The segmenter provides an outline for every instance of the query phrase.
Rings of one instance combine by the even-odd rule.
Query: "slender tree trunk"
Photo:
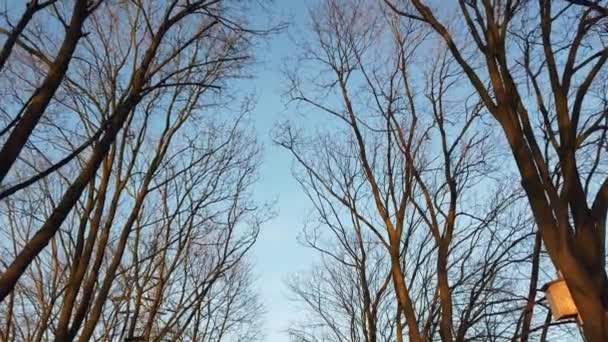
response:
[[[408,328],[409,341],[414,342],[422,342],[423,340],[418,329],[417,316],[412,303],[407,286],[405,283],[404,275],[401,269],[399,255],[398,251],[391,249],[391,273],[395,290],[399,304],[403,309],[404,315],[405,315]]]
[[[75,3],[72,17],[63,42],[57,56],[49,68],[46,78],[38,89],[37,88],[28,106],[8,138],[0,151],[0,185],[13,165],[54,95],[64,78],[73,55],[79,41],[82,36],[82,28],[86,18],[89,14],[87,0],[77,0]]]
[[[83,191],[86,186],[95,175],[99,166],[109,150],[126,118],[137,102],[137,98],[131,97],[119,107],[110,128],[95,147],[89,160],[76,179],[68,189],[50,216],[32,238],[22,249],[5,271],[0,277],[0,302],[13,290],[15,285],[28,266],[44,248],[59,229],[71,210],[78,200]]]
[[[403,342],[403,329],[401,323],[402,310],[400,305],[398,303],[397,306],[397,312],[395,317],[396,327],[396,342]]]
[[[542,244],[541,233],[537,231],[532,259],[532,265],[530,275],[531,276],[527,300],[527,302],[522,314],[522,326],[520,336],[520,342],[528,342],[530,330],[536,298],[540,259],[540,255]]]
[[[437,265],[437,276],[438,280],[440,304],[441,308],[440,323],[440,333],[442,341],[447,342],[452,342],[452,302],[448,278],[447,261],[447,246],[445,241],[440,241]]]
[[[140,66],[134,73],[131,82],[131,91],[124,101],[118,104],[107,126],[106,132],[93,149],[91,156],[77,177],[64,194],[61,200],[40,229],[26,244],[14,260],[0,277],[0,303],[13,290],[15,285],[30,264],[49,242],[56,233],[80,197],[85,187],[95,175],[102,161],[107,155],[119,132],[122,128],[129,115],[141,99],[141,91],[144,85],[146,75],[153,60],[163,37],[170,28],[171,23],[166,22],[161,25],[145,53]]]
[[[90,223],[90,227],[88,237],[86,243],[80,242],[80,248],[77,248],[70,272],[70,276],[63,302],[55,335],[55,339],[59,341],[64,341],[68,340],[69,325],[73,310],[75,307],[77,296],[81,289],[82,282],[91,260],[90,258],[97,236],[105,206],[105,202],[111,173],[111,166],[103,168],[103,172],[102,179],[99,185],[99,194],[96,200],[91,203],[91,208],[87,211],[87,215],[82,218],[80,234],[84,235],[86,226]],[[89,222],[89,212],[95,209],[92,220]],[[108,159],[114,158],[111,153]],[[83,295],[83,300],[86,300],[86,295]],[[106,161],[111,165],[111,161]]]

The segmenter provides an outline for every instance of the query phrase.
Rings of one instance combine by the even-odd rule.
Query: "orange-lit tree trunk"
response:
[[[465,58],[453,35],[430,7],[419,0],[406,1],[404,9],[387,0],[387,4],[405,19],[425,22],[441,37],[481,98],[485,106],[502,128],[511,150],[540,233],[552,261],[563,274],[573,296],[583,321],[583,329],[586,339],[591,342],[608,340],[608,285],[605,267],[605,242],[606,212],[608,208],[608,179],[599,180],[594,196],[589,183],[604,155],[606,108],[599,108],[599,113],[591,116],[584,107],[591,89],[608,59],[608,48],[600,47],[595,51],[584,53],[581,47],[599,23],[603,15],[595,15],[592,7],[573,13],[567,12],[566,2],[539,0],[536,4],[528,2],[511,2],[497,3],[487,0],[472,2],[462,0],[458,2],[467,26],[467,41],[474,41],[479,55],[484,60],[490,87],[485,85],[480,75]],[[545,63],[532,71],[530,64],[530,54],[527,49],[522,64],[527,68],[527,77],[533,85],[541,119],[545,126],[545,137],[539,137],[535,132],[526,107],[513,74],[511,57],[508,44],[511,24],[520,13],[536,10],[540,12],[534,18],[540,37],[534,44],[540,45]],[[553,23],[566,17],[565,12],[576,17],[571,24],[577,29],[565,48],[554,46],[553,35],[559,32]],[[579,152],[586,144],[591,136],[599,137],[596,143],[595,157],[586,180],[583,179]],[[548,95],[543,94],[545,87],[539,85],[541,71],[552,89]],[[541,149],[541,139],[546,139],[553,150],[549,153]],[[559,160],[558,166],[553,168],[548,165],[553,154]],[[528,50],[532,44],[530,35],[521,39]],[[594,174],[596,182],[601,173]]]
[[[73,55],[80,40],[83,36],[83,26],[87,18],[92,12],[94,8],[87,0],[77,0],[74,4],[72,16],[69,24],[67,28],[64,40],[54,60],[50,63],[46,77],[40,86],[36,89],[23,114],[18,120],[7,139],[0,150],[0,185],[17,159],[21,151],[41,118],[64,78]],[[29,5],[28,9],[36,9],[37,5]],[[12,35],[5,44],[11,44]],[[14,37],[15,40],[19,37]]]
[[[472,190],[478,183],[491,178],[492,168],[485,169],[495,152],[487,144],[493,133],[477,126],[486,112],[477,97],[464,97],[459,88],[469,83],[446,50],[439,49],[431,58],[420,50],[426,43],[427,32],[418,25],[402,25],[396,17],[374,16],[374,2],[326,0],[312,14],[314,38],[305,42],[301,68],[311,66],[312,76],[298,69],[288,76],[290,100],[336,119],[340,127],[325,140],[323,133],[314,136],[312,145],[299,130],[295,132],[287,124],[279,143],[291,152],[305,171],[304,188],[315,197],[322,193],[360,219],[386,250],[396,304],[405,320],[403,332],[412,341],[431,341],[439,338],[443,341],[465,341],[486,316],[480,313],[494,304],[483,293],[494,295],[505,292],[493,287],[501,260],[511,247],[531,236],[529,229],[520,240],[500,246],[493,237],[484,242],[490,259],[478,258],[479,254],[469,245],[470,254],[459,255],[457,251],[464,235],[489,231],[500,209],[477,212],[482,207],[486,210],[489,203],[473,205],[487,193],[487,188]],[[344,191],[353,187],[366,196],[359,204]],[[508,206],[519,197],[510,194],[498,207]],[[461,288],[472,284],[471,276],[482,278],[468,291]],[[421,241],[412,236],[411,229],[422,233]],[[518,193],[520,189],[514,188],[500,194]],[[423,285],[419,284],[420,274],[424,272]],[[490,332],[486,339],[499,339]],[[472,226],[469,217],[481,224]],[[506,229],[501,221],[502,233]]]

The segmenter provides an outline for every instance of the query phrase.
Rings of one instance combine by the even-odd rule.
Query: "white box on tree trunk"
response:
[[[550,307],[553,316],[555,320],[559,320],[576,317],[579,314],[577,309],[565,280],[561,278],[548,283],[543,286],[542,290],[546,293],[546,297]]]

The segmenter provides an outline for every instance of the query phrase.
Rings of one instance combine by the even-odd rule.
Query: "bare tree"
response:
[[[421,21],[437,33],[463,71],[486,108],[502,128],[516,163],[537,225],[551,259],[564,276],[581,316],[586,339],[590,341],[608,340],[608,284],[605,267],[605,232],[608,207],[608,178],[606,174],[606,90],[605,63],[608,58],[604,30],[605,17],[601,2],[568,1],[458,1],[457,5],[464,22],[466,32],[458,33],[440,11],[419,0],[393,2],[386,0],[386,4],[405,21]]]
[[[248,76],[253,40],[270,32],[251,30],[242,14],[257,4],[222,1],[147,1],[109,2],[97,5],[86,21],[87,34],[80,38],[71,66],[28,141],[29,147],[20,152],[11,184],[1,189],[4,242],[0,246],[2,263],[0,321],[5,327],[1,339],[9,341],[32,340],[144,340],[183,339],[218,341],[230,338],[259,339],[262,308],[252,287],[252,277],[247,255],[256,239],[260,226],[270,215],[268,206],[254,202],[250,191],[259,167],[259,147],[246,125],[254,101],[231,90],[232,80]],[[40,36],[16,41],[31,59],[9,60],[6,70],[14,71],[27,66],[34,72],[23,74],[13,86],[15,94],[26,87],[39,71],[53,62],[44,31]],[[58,17],[63,7],[49,6]]]
[[[61,98],[60,104],[80,114],[84,128],[94,132],[89,136],[91,144],[83,161],[78,160],[79,169],[40,228],[16,255],[14,259],[3,271],[0,281],[0,297],[5,298],[28,266],[57,232],[84,191],[94,180],[100,166],[112,167],[113,154],[121,155],[129,152],[116,148],[115,142],[121,131],[124,139],[145,135],[146,124],[138,133],[129,130],[129,125],[135,122],[141,106],[155,106],[165,101],[181,101],[180,95],[166,91],[172,88],[186,88],[195,107],[203,93],[220,92],[227,80],[242,75],[242,70],[251,60],[248,48],[252,35],[265,33],[246,29],[239,20],[240,11],[247,7],[214,1],[197,1],[182,5],[179,1],[165,2],[161,10],[155,1],[144,2],[123,2],[103,5],[98,8],[92,20],[94,29],[86,40],[85,58],[68,84],[65,98]],[[125,232],[129,231],[140,213],[141,200],[147,193],[153,176],[160,165],[169,141],[160,140],[157,157],[150,159],[151,166],[140,193]],[[169,137],[174,136],[176,128],[169,125],[165,133]],[[97,199],[103,209],[104,195]],[[133,167],[119,163],[116,167]],[[121,32],[132,32],[125,36]]]
[[[125,134],[116,142],[115,151],[105,160],[101,176],[95,181],[66,225],[51,242],[51,251],[46,251],[34,260],[34,268],[11,295],[11,306],[20,306],[28,301],[28,293],[49,286],[49,295],[40,295],[24,313],[7,310],[5,319],[14,332],[24,316],[40,317],[41,327],[24,329],[26,333],[8,335],[6,340],[19,340],[19,336],[39,336],[38,339],[77,340],[85,341],[94,338],[113,340],[117,338],[156,340],[189,336],[195,340],[219,340],[227,336],[257,337],[260,306],[252,290],[246,255],[256,240],[260,224],[267,218],[266,209],[253,203],[249,189],[255,179],[259,152],[255,142],[242,127],[242,116],[251,108],[245,105],[233,124],[212,116],[205,118],[206,106],[193,106],[200,88],[176,87],[172,95],[183,100],[162,104],[155,101],[145,108],[144,121],[131,121],[129,128],[139,132],[137,137]],[[16,250],[30,239],[31,230],[22,237],[14,230],[7,232]],[[39,191],[38,184],[23,191],[24,196],[38,192],[50,197],[51,191]],[[8,205],[8,213],[20,210],[22,205]],[[46,210],[53,210],[53,199],[45,199]],[[28,227],[22,215],[15,215],[17,223]],[[164,121],[165,125],[154,127],[154,119]],[[22,195],[11,197],[10,204]],[[35,203],[23,198],[25,205]]]
[[[57,2],[57,0],[51,0],[39,2],[38,0],[25,3],[25,10],[18,19],[16,24],[12,24],[9,16],[7,16],[6,21],[11,27],[11,29],[3,28],[0,33],[6,35],[6,39],[0,52],[0,71],[3,69],[7,61],[19,39],[22,33],[31,21],[36,13]]]
[[[346,246],[339,240],[354,241],[359,229],[366,230],[378,246],[383,246],[392,285],[389,296],[394,296],[395,302],[390,313],[401,312],[410,341],[444,340],[503,340],[515,337],[528,289],[513,282],[513,272],[528,273],[534,236],[525,208],[518,204],[521,197],[508,168],[496,167],[505,152],[494,144],[495,137],[492,125],[486,122],[487,113],[476,95],[460,90],[466,79],[448,52],[430,45],[426,29],[415,22],[402,22],[372,1],[325,1],[311,13],[313,40],[304,43],[299,68],[287,74],[289,82],[289,101],[336,119],[331,127],[311,137],[287,124],[276,141],[292,153],[301,172],[298,178],[312,201],[324,227],[337,237],[338,246]],[[334,286],[342,291],[341,280],[355,289],[362,287],[360,282],[353,282],[344,260],[357,260],[347,254],[352,246],[321,250],[333,260],[328,271],[314,275],[311,286],[296,287],[296,294],[305,300],[318,316],[324,312],[335,328],[326,319],[325,323],[334,333],[334,339],[317,335],[297,335],[302,340],[359,340],[344,333],[349,325],[332,314],[339,304]],[[352,331],[363,330],[363,321],[354,310],[359,323]],[[354,296],[350,304],[354,307],[361,298]],[[334,305],[322,305],[321,298]],[[400,316],[394,327],[401,327]]]
[[[330,195],[321,190],[310,174],[304,173],[298,178],[304,190],[315,207],[319,222],[311,222],[302,234],[302,243],[321,254],[322,258],[309,273],[296,276],[289,280],[288,285],[295,297],[295,301],[304,304],[305,310],[311,313],[310,321],[297,321],[289,331],[290,335],[297,341],[305,341],[313,339],[328,341],[363,341],[367,342],[390,341],[401,338],[401,329],[395,326],[400,323],[395,314],[394,299],[390,294],[390,269],[387,265],[386,255],[375,239],[369,235],[359,218],[341,204],[332,199]],[[353,203],[359,201],[357,193],[347,193]],[[325,228],[330,231],[329,237],[325,232]],[[346,173],[339,177],[349,177]]]
[[[20,111],[2,131],[3,134],[10,132],[0,150],[0,185],[13,166],[23,148],[42,117],[63,80],[79,42],[84,35],[83,28],[86,20],[100,5],[102,1],[74,0],[72,16],[69,20],[64,19],[60,13],[56,11],[58,19],[65,28],[65,37],[58,50],[55,57],[47,60],[48,66],[45,77],[32,93]],[[0,55],[0,72],[17,42],[34,14],[48,6],[55,7],[55,1],[48,1],[40,3],[36,1],[26,4],[26,9],[16,27],[9,32]]]

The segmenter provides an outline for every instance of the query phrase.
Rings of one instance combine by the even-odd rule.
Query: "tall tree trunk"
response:
[[[540,259],[540,255],[542,244],[541,233],[537,231],[536,236],[532,259],[532,263],[530,275],[531,276],[528,293],[527,302],[522,314],[522,321],[520,337],[520,342],[528,342],[530,330],[536,298]]]
[[[405,316],[408,327],[408,331],[409,341],[414,342],[422,342],[423,340],[418,329],[417,316],[412,303],[407,286],[405,283],[404,275],[401,269],[400,259],[398,251],[393,248],[391,250],[391,273],[396,295],[400,305],[403,309],[403,312]]]
[[[82,30],[83,25],[89,13],[87,0],[77,0],[75,3],[70,23],[66,31],[65,37],[57,56],[49,67],[48,73],[45,79],[39,88],[37,88],[30,102],[25,111],[8,138],[0,151],[0,185],[10,170],[43,114],[51,100],[64,78],[73,55],[79,41],[83,35]]]

